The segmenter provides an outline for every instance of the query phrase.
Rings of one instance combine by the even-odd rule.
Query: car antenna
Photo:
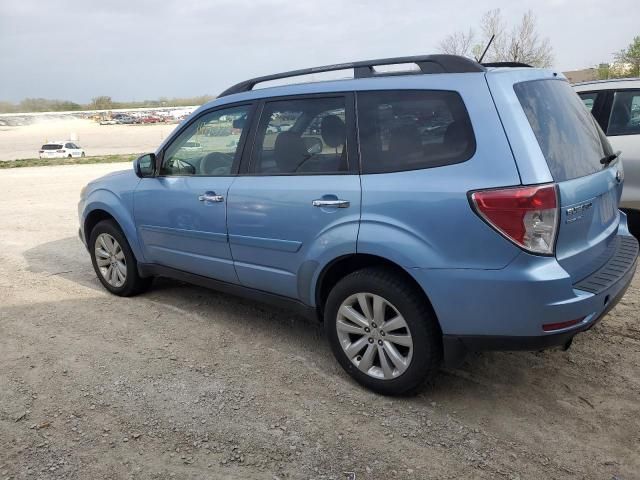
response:
[[[482,61],[487,52],[495,37],[495,33],[494,35],[493,33],[485,48],[482,54],[479,58],[476,59],[478,63],[482,63]]]

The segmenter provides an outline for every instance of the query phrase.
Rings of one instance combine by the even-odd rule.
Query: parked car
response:
[[[100,125],[114,125],[118,123],[117,120],[111,119],[105,119],[100,121]]]
[[[444,362],[453,365],[467,350],[567,348],[576,334],[592,327],[621,299],[636,270],[638,243],[628,232],[625,215],[617,209],[622,189],[622,165],[598,126],[562,74],[540,69],[487,67],[460,56],[433,55],[335,65],[251,79],[234,86],[193,113],[157,150],[134,161],[133,169],[94,180],[82,190],[79,206],[80,237],[87,247],[96,273],[103,286],[115,295],[128,296],[145,291],[154,276],[166,276],[291,307],[323,321],[329,343],[339,363],[358,382],[384,395],[412,392]],[[353,68],[355,79],[252,89],[260,82],[315,72]],[[202,143],[198,155],[183,150],[223,117],[241,130],[239,138],[228,132]],[[419,71],[376,73],[375,65],[418,64]],[[321,117],[320,134],[311,142],[305,141],[305,131]],[[284,117],[290,124],[288,129],[272,129]]]
[[[574,88],[587,107],[592,113],[607,136],[615,151],[620,151],[624,164],[625,186],[622,194],[621,207],[629,216],[630,229],[636,237],[640,239],[640,78],[587,82],[575,84]]]
[[[84,157],[85,153],[84,149],[72,142],[68,141],[59,141],[55,142],[44,144],[39,151],[39,158],[61,158]]]
[[[155,116],[151,115],[147,115],[149,116],[144,116],[140,118],[140,122],[145,124],[148,123],[161,123],[165,121],[166,120],[162,117]]]
[[[125,115],[124,115],[113,116],[113,120],[115,120],[117,124],[133,124],[137,123],[137,119],[131,116]]]

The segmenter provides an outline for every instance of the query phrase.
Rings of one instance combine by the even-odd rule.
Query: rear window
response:
[[[592,174],[602,169],[601,159],[613,152],[604,134],[580,98],[567,82],[559,80],[534,80],[513,85],[515,92],[536,137],[554,180],[560,182]]]
[[[44,144],[41,149],[44,150],[56,150],[61,149],[64,147],[60,144]]]
[[[451,91],[378,91],[357,93],[358,103],[358,120],[363,173],[379,173],[420,169],[449,165],[469,160],[475,151],[476,144],[468,113],[459,94]]]

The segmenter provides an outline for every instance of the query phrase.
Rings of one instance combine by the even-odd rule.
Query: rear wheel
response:
[[[84,150],[81,154],[81,157],[85,157],[85,153]]]
[[[438,370],[442,356],[441,335],[438,324],[423,294],[399,274],[379,268],[368,268],[353,273],[340,280],[330,293],[326,303],[324,320],[326,332],[333,352],[341,366],[358,382],[376,392],[391,395],[406,394],[414,391],[426,380],[433,377]]]
[[[142,292],[148,288],[151,282],[151,278],[143,278],[139,276],[136,259],[124,235],[117,224],[112,220],[103,220],[94,227],[90,234],[89,247],[93,266],[97,276],[104,287],[113,294],[120,296],[132,296]]]
[[[68,158],[72,158],[72,154],[68,154]]]

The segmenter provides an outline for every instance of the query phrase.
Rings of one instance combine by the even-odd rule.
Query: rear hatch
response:
[[[60,153],[65,153],[61,150],[63,149],[63,145],[61,144],[44,144],[41,148],[41,155],[42,155],[46,157],[54,157],[59,156]]]
[[[556,258],[575,283],[588,276],[603,265],[613,255],[619,219],[618,206],[622,191],[622,167],[620,158],[611,159],[615,156],[604,134],[567,81],[548,71],[528,69],[509,76],[502,76],[492,85],[490,72],[487,77],[511,143],[516,161],[524,184],[533,184],[553,182],[557,185],[560,211],[555,252]],[[509,125],[508,120],[516,122]]]

